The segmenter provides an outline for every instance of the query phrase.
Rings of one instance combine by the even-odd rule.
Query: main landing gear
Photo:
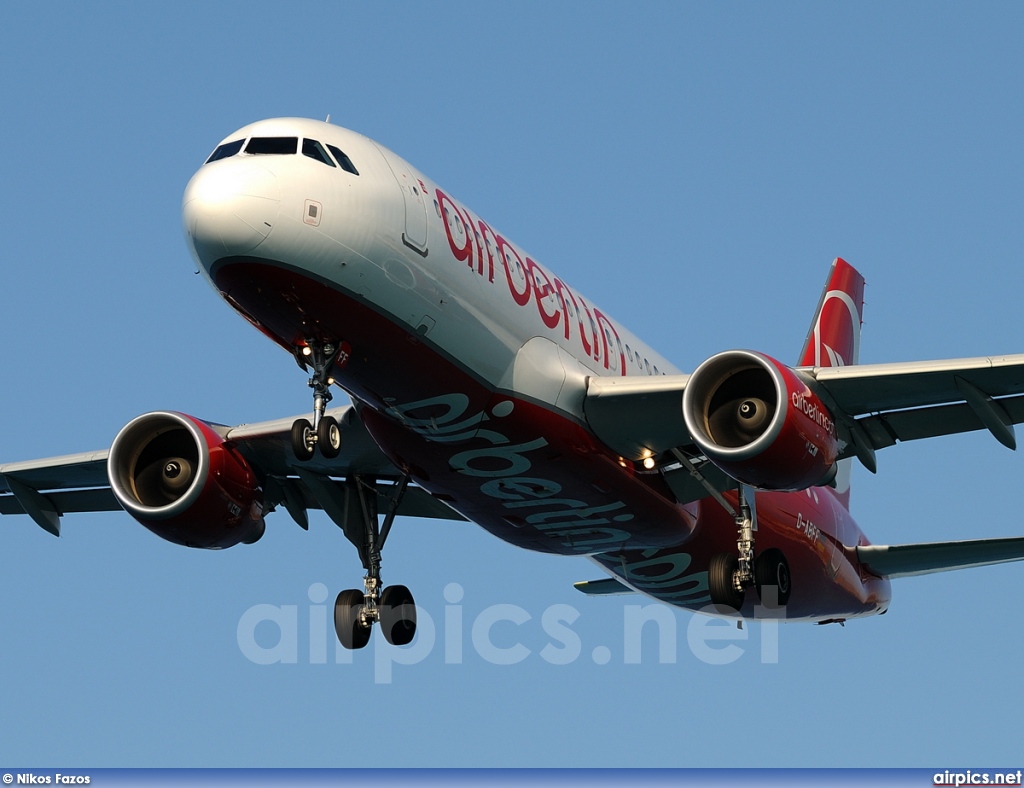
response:
[[[367,645],[374,622],[380,623],[384,638],[392,645],[401,646],[409,644],[415,636],[417,620],[415,602],[409,589],[402,585],[383,587],[381,579],[381,552],[408,483],[408,476],[404,476],[393,488],[383,522],[378,529],[377,508],[377,486],[356,476],[348,482],[349,494],[358,497],[358,513],[362,529],[345,527],[346,536],[357,546],[366,573],[363,590],[351,589],[339,592],[335,606],[335,629],[340,642],[346,649],[359,649]]]
[[[317,447],[324,458],[333,459],[339,455],[341,447],[341,433],[337,421],[324,413],[327,404],[333,398],[329,388],[334,381],[329,373],[340,352],[340,343],[331,341],[308,340],[306,344],[295,348],[294,353],[297,363],[305,370],[311,365],[314,372],[307,385],[313,389],[314,411],[312,424],[306,419],[298,419],[293,423],[291,431],[291,443],[296,458],[303,461],[311,459]]]
[[[357,549],[365,572],[363,589],[350,589],[339,592],[335,605],[335,628],[339,640],[346,649],[359,649],[367,646],[374,623],[379,623],[387,643],[398,646],[407,645],[414,639],[417,621],[415,602],[409,589],[402,585],[384,587],[381,577],[381,553],[409,481],[407,474],[392,486],[382,524],[378,524],[378,486],[376,481],[352,474],[341,487],[331,479],[299,469],[299,475],[318,488],[324,507]],[[332,398],[330,387],[334,382],[329,373],[342,352],[342,343],[329,340],[306,340],[305,344],[296,347],[294,353],[297,363],[305,370],[312,366],[313,373],[308,384],[313,391],[313,422],[300,418],[292,424],[291,437],[292,448],[297,460],[310,460],[317,449],[324,458],[333,459],[339,455],[341,447],[341,430],[335,418],[325,414],[326,405]]]
[[[791,591],[791,580],[788,563],[780,550],[773,548],[764,551],[755,558],[754,547],[754,532],[756,528],[756,509],[752,508],[746,496],[744,486],[739,487],[739,510],[733,512],[738,531],[737,553],[719,553],[712,556],[709,566],[708,579],[710,595],[713,604],[738,610],[742,607],[746,589],[753,585],[763,605],[783,607],[787,604]],[[772,598],[771,586],[777,590]]]

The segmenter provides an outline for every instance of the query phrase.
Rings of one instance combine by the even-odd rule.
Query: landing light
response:
[[[656,459],[652,456],[648,456],[643,460],[643,464],[646,469],[650,470],[654,468],[656,464]]]
[[[307,357],[311,355],[313,353],[312,352],[311,348],[307,345],[302,348],[302,354]]]

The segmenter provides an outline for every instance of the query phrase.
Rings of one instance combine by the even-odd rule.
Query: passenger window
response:
[[[208,163],[236,155],[241,149],[244,142],[244,138],[219,145],[206,161]]]
[[[302,143],[302,153],[303,155],[321,162],[331,167],[336,166],[322,146],[318,141],[306,138]]]
[[[281,155],[296,154],[298,145],[298,137],[255,137],[250,140],[245,149],[246,154],[261,155]]]
[[[335,146],[328,144],[327,147],[333,155],[342,169],[354,175],[358,175],[360,174],[347,155]]]

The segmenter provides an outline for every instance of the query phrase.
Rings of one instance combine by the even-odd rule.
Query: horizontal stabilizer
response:
[[[896,545],[880,545],[856,547],[858,560],[876,574],[892,578],[912,576],[1024,560],[1024,537]]]
[[[605,595],[626,594],[635,593],[635,591],[617,580],[613,578],[604,578],[599,580],[587,581],[575,582],[573,587],[587,595]]]

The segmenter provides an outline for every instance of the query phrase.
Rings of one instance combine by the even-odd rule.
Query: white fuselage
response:
[[[385,455],[418,485],[500,538],[530,550],[589,556],[629,586],[676,605],[699,609],[708,602],[708,567],[711,556],[736,549],[733,519],[718,504],[679,503],[659,471],[618,453],[595,436],[583,408],[590,378],[679,374],[668,361],[407,162],[362,135],[321,122],[283,118],[251,124],[230,135],[191,180],[183,198],[183,219],[196,260],[222,297],[281,347],[296,353],[311,340],[340,343],[345,351],[333,369],[334,380],[352,396],[368,431]],[[819,579],[789,601],[789,616],[818,619],[879,613],[886,606],[889,593],[838,557],[840,543],[857,544],[857,527],[827,489],[819,496],[778,492],[759,499],[759,544],[780,549]],[[821,524],[825,538],[812,543],[799,530],[801,518]]]
[[[196,222],[217,222],[227,227],[199,231],[225,239],[215,257],[240,253],[287,261],[311,274],[357,293],[396,321],[405,324],[492,386],[512,388],[515,357],[532,338],[540,337],[565,351],[558,355],[574,379],[590,375],[647,375],[678,372],[668,361],[401,158],[362,135],[329,124],[303,119],[266,120],[243,128],[225,140],[278,135],[309,137],[343,150],[359,170],[357,176],[302,155],[238,155],[207,164],[192,178],[183,200],[184,222],[193,240],[197,236]],[[210,277],[211,252],[200,242],[196,250],[203,270]]]

